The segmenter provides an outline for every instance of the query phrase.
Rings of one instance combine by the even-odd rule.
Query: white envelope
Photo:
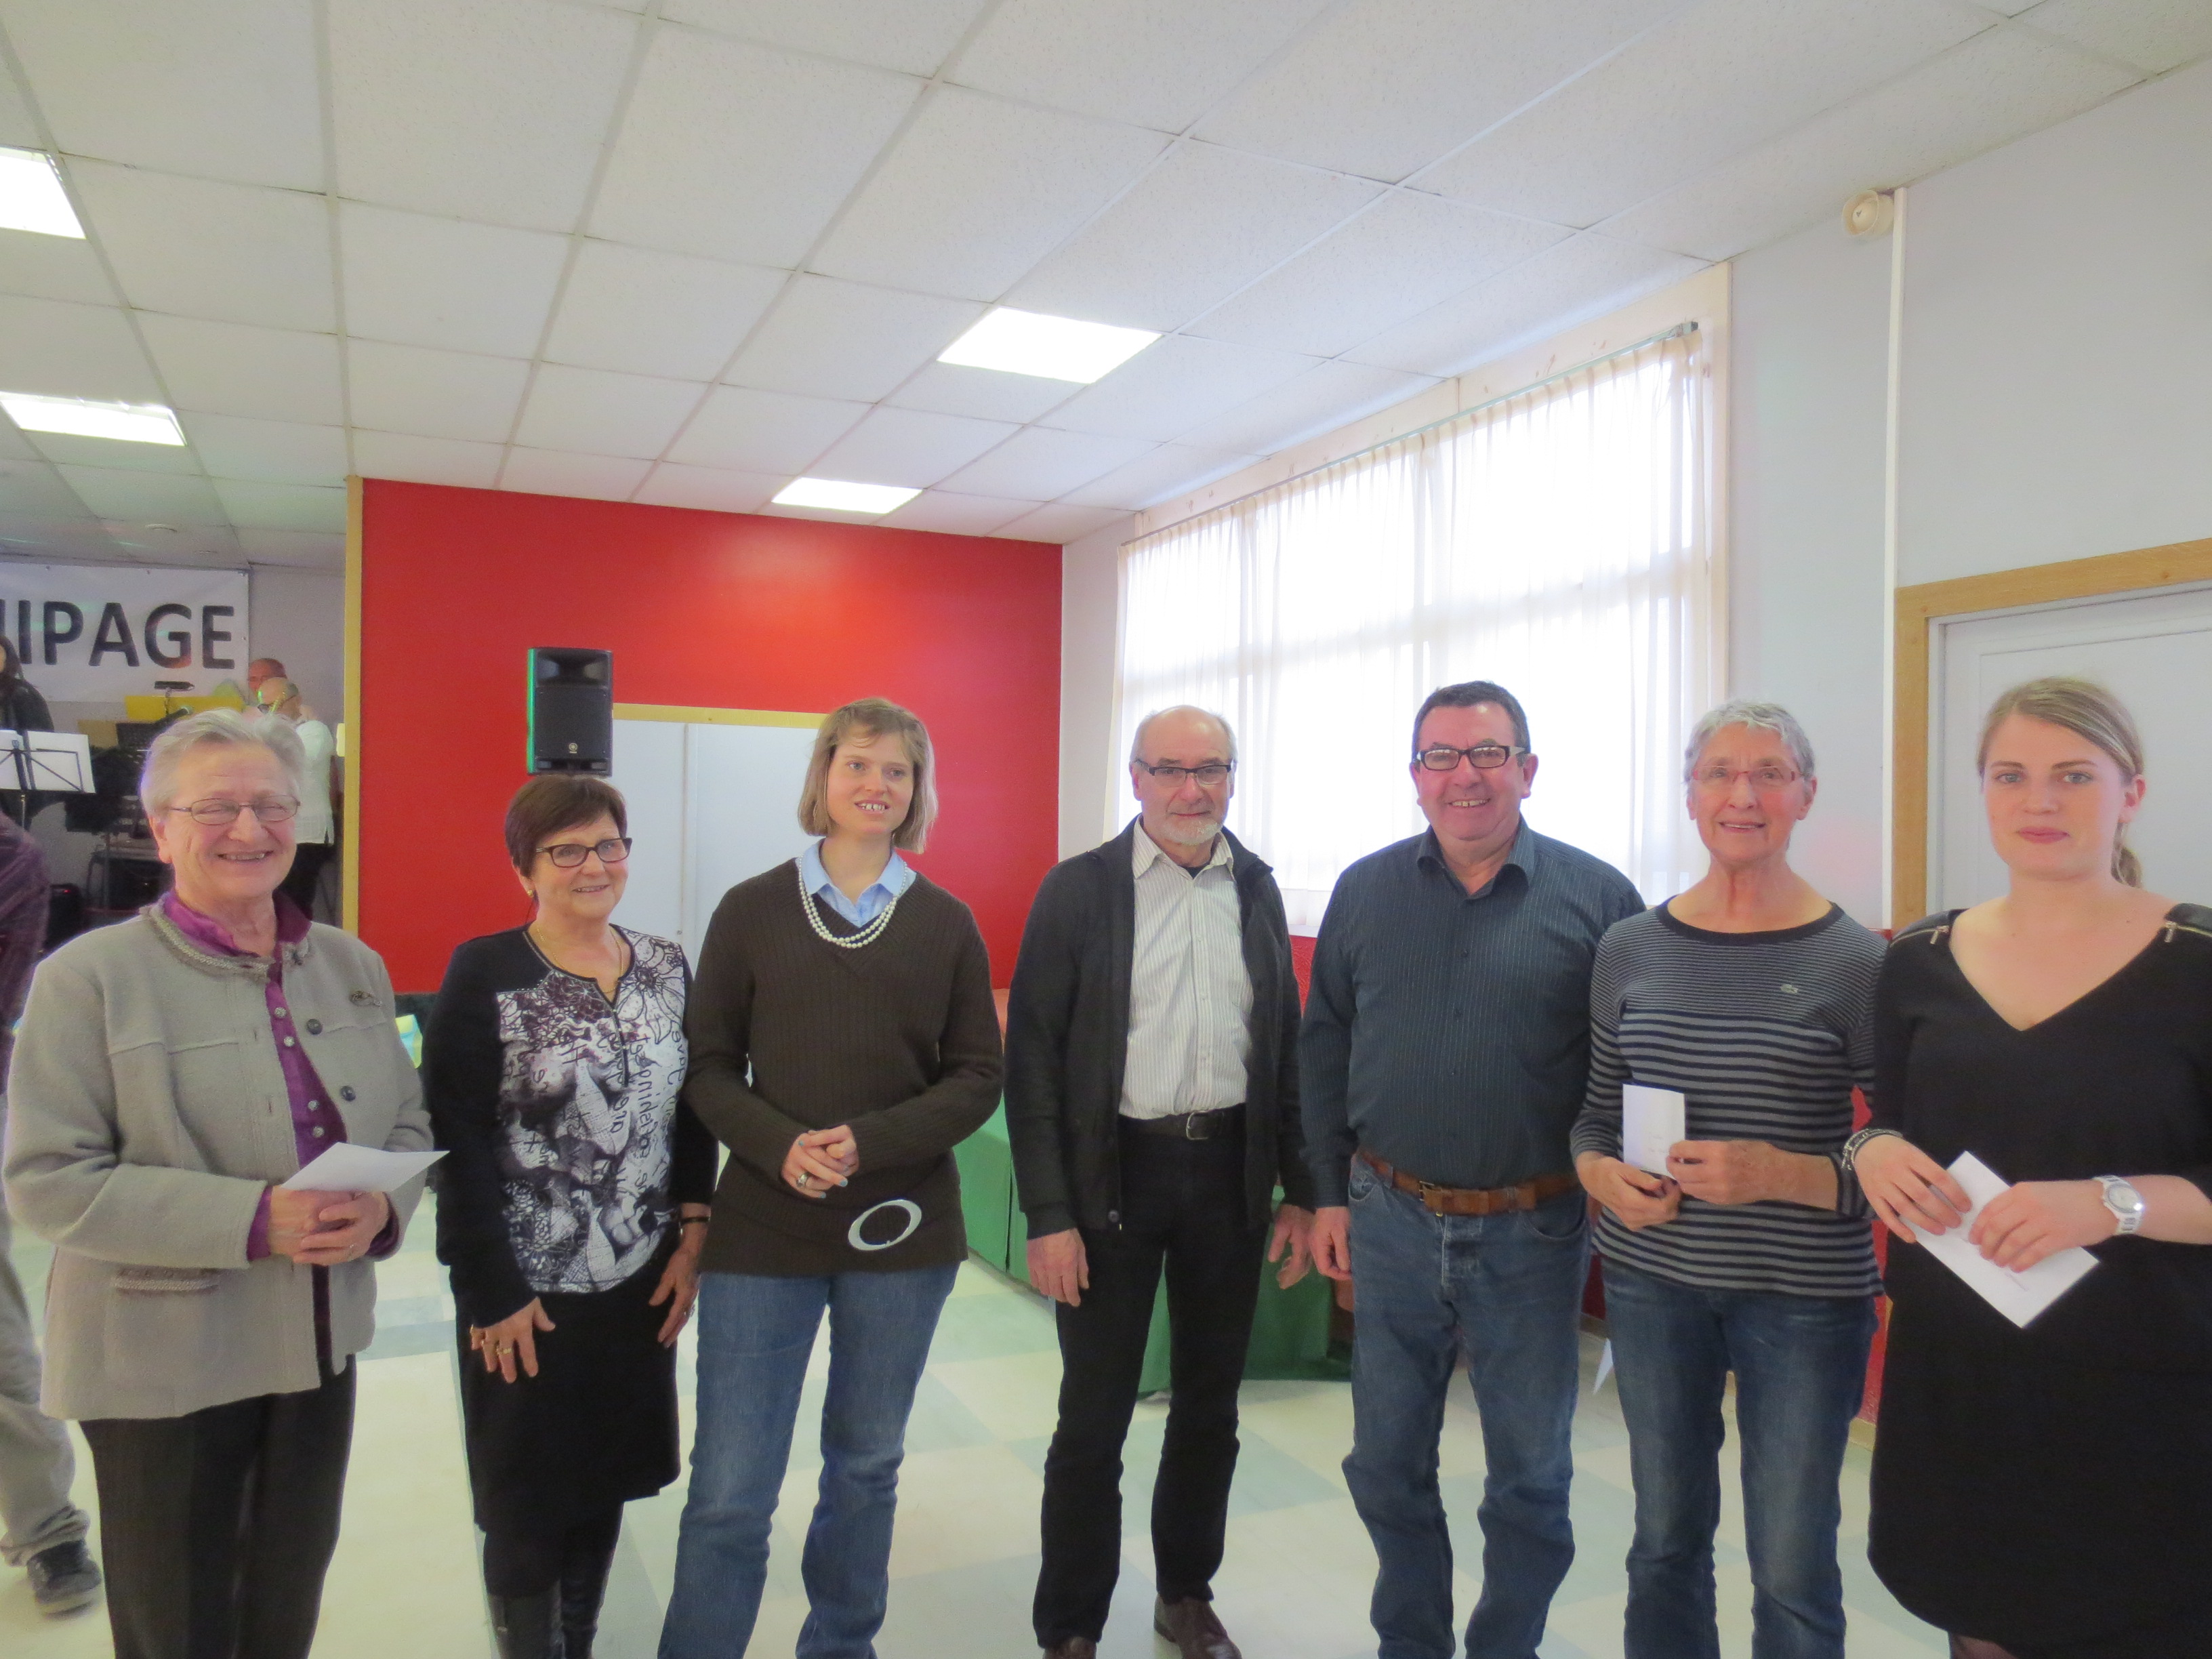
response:
[[[1622,1158],[1625,1162],[1654,1174],[1668,1175],[1666,1158],[1671,1146],[1686,1139],[1686,1101],[1682,1092],[1630,1083],[1623,1086]]]
[[[331,1146],[281,1186],[295,1191],[364,1192],[392,1193],[409,1182],[447,1154],[442,1151],[397,1152],[343,1141]]]
[[[2078,1246],[2057,1251],[2023,1272],[1999,1267],[1985,1259],[1967,1237],[1985,1206],[2008,1188],[2007,1184],[1970,1152],[1962,1155],[1948,1167],[1973,1205],[1960,1224],[1939,1235],[1913,1227],[1923,1246],[2016,1326],[2024,1328],[2100,1263],[2097,1257]]]

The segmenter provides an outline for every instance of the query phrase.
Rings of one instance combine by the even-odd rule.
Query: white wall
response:
[[[249,635],[251,655],[274,657],[284,662],[289,677],[302,687],[304,701],[333,726],[343,719],[343,577],[341,572],[303,569],[262,565],[251,568]]]
[[[1117,555],[1119,547],[1134,533],[1133,520],[1117,524],[1064,547],[1060,728],[1060,852],[1063,858],[1098,844],[1108,820],[1109,755],[1114,725],[1113,693],[1118,611]]]

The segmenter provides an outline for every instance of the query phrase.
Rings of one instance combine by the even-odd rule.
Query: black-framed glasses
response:
[[[1194,780],[1203,787],[1217,787],[1231,775],[1234,769],[1234,763],[1212,763],[1192,767],[1170,764],[1152,765],[1139,761],[1134,763],[1158,781],[1173,787],[1179,787],[1185,780]]]
[[[252,802],[244,803],[217,798],[207,798],[187,804],[170,806],[167,811],[185,812],[198,823],[210,827],[233,824],[242,811],[251,811],[262,825],[289,821],[295,816],[301,804],[295,797],[273,795],[261,797]]]
[[[1522,747],[1489,743],[1462,748],[1436,744],[1418,751],[1415,757],[1425,769],[1442,773],[1455,770],[1462,758],[1479,769],[1495,769],[1514,758],[1528,755],[1531,751]]]
[[[572,868],[580,866],[590,855],[596,854],[603,865],[611,866],[627,860],[632,844],[632,837],[623,836],[602,840],[595,844],[559,843],[541,847],[538,850],[557,867]]]

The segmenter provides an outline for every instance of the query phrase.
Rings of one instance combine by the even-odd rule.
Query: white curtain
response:
[[[1121,647],[1110,830],[1132,812],[1125,764],[1136,723],[1150,710],[1183,702],[1220,711],[1235,724],[1241,753],[1230,825],[1276,867],[1295,929],[1310,932],[1340,872],[1358,857],[1424,828],[1407,772],[1414,710],[1435,686],[1477,678],[1501,683],[1523,702],[1540,765],[1526,813],[1534,826],[1615,864],[1655,902],[1695,879],[1705,857],[1684,812],[1680,756],[1690,726],[1722,695],[1724,586],[1715,550],[1710,374],[1698,331],[1688,328],[1127,544],[1121,558]]]

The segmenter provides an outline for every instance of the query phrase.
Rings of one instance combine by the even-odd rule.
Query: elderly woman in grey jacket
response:
[[[390,982],[375,953],[337,929],[313,925],[276,890],[290,865],[303,756],[289,727],[218,710],[185,718],[155,740],[141,781],[141,796],[174,890],[131,921],[79,936],[37,971],[9,1073],[8,1203],[17,1219],[57,1247],[50,1278],[44,1408],[80,1423],[94,1455],[117,1659],[305,1659],[314,1633],[323,1578],[336,1542],[353,1411],[356,1354],[372,1340],[374,1258],[395,1249],[420,1182],[393,1194],[287,1191],[280,1185],[335,1141],[412,1152],[431,1142],[418,1083],[395,1030]]]

